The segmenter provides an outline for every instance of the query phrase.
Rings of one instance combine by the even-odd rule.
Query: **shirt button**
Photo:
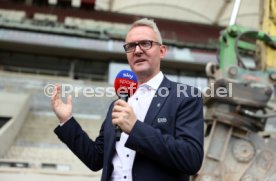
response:
[[[138,101],[138,97],[136,97],[136,101]]]
[[[126,157],[129,157],[129,154],[127,154]]]
[[[128,176],[124,176],[124,179],[128,178],[126,177]]]

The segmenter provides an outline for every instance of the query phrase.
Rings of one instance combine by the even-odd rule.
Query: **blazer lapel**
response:
[[[108,132],[104,135],[106,136],[105,141],[106,141],[105,145],[106,149],[104,149],[105,153],[105,156],[109,157],[107,159],[110,165],[112,160],[112,159],[115,152],[115,142],[116,144],[115,137],[115,127],[112,123],[112,118],[111,114],[113,113],[109,112],[108,114],[109,118],[107,120],[111,122],[106,123],[107,125],[105,129],[107,129],[104,131]],[[113,108],[115,100],[112,104],[113,104],[112,107]]]
[[[109,151],[109,153],[105,154],[111,156],[112,158],[115,150],[115,142],[116,144],[115,137],[115,125],[113,129],[111,126],[111,129],[109,131],[109,137],[106,139],[109,139],[109,143],[107,144],[108,148],[107,151]]]
[[[170,82],[165,76],[164,78],[156,92],[154,97],[153,98],[147,113],[145,118],[144,123],[151,125],[151,124],[154,119],[158,114],[164,104],[166,100],[169,95],[170,92],[166,92],[166,94],[165,93],[165,91],[170,91]],[[165,94],[166,96],[164,96]]]

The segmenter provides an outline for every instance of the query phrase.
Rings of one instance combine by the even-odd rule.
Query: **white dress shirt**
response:
[[[145,83],[138,86],[138,88],[134,95],[128,99],[128,103],[133,109],[136,115],[138,121],[144,122],[145,117],[149,108],[151,102],[154,96],[156,91],[160,85],[164,77],[163,73],[159,71],[159,73],[152,78],[152,79]],[[132,181],[132,168],[135,156],[135,151],[125,147],[126,140],[128,139],[128,135],[126,133],[122,132],[120,140],[116,142],[116,152],[114,156],[112,161],[114,168],[113,172],[111,176],[111,181]]]

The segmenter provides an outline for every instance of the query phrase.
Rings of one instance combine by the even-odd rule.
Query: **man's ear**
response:
[[[163,45],[161,45],[160,48],[160,57],[161,59],[165,57],[167,52],[167,46]]]

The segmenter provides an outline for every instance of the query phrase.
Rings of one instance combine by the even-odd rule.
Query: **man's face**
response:
[[[152,77],[157,74],[160,70],[160,63],[161,59],[165,56],[166,51],[166,47],[157,43],[152,43],[152,47],[150,49],[146,50],[142,49],[137,45],[133,52],[131,52],[127,53],[127,56],[128,62],[132,70],[139,76],[147,76]],[[156,42],[157,42],[157,38],[155,33],[154,32],[150,27],[144,26],[137,26],[139,27],[135,27],[129,31],[126,37],[126,43],[137,42],[144,40],[150,40]]]

